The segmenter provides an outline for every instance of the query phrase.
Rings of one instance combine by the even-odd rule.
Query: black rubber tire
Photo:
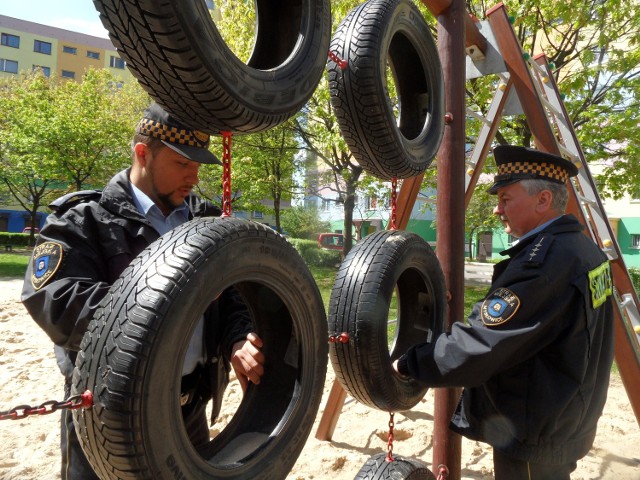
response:
[[[74,420],[82,446],[90,463],[102,479],[250,479],[284,478],[295,462],[307,439],[322,396],[327,364],[326,316],[318,288],[303,260],[284,238],[264,225],[235,218],[193,220],[162,237],[139,255],[123,273],[102,302],[83,339],[74,372],[73,392],[93,392],[94,408],[74,411]],[[211,442],[203,457],[196,451],[186,433],[179,405],[181,368],[192,332],[211,300],[232,284],[241,292],[250,310],[256,331],[264,341],[265,372],[259,385],[250,385],[231,421]]]
[[[444,131],[444,81],[436,45],[423,16],[410,0],[370,0],[351,11],[338,27],[331,42],[330,51],[348,64],[343,70],[334,58],[327,63],[331,100],[342,134],[354,157],[367,172],[384,179],[412,177],[424,172],[431,163],[439,148]],[[391,66],[397,90],[399,105],[399,122],[395,117],[387,89],[386,64]]]
[[[426,465],[417,460],[394,455],[391,462],[386,462],[386,453],[381,453],[373,456],[366,462],[354,478],[354,480],[436,480],[436,478]]]
[[[95,5],[115,47],[143,88],[159,103],[185,124],[211,134],[229,131],[236,133],[252,133],[267,129],[285,121],[297,112],[312,95],[324,72],[331,30],[330,1],[323,0],[256,0],[257,33],[253,52],[246,64],[240,61],[228,47],[219,33],[203,0],[178,1],[168,0],[94,0]]]
[[[337,378],[348,393],[360,402],[371,407],[390,412],[409,410],[423,398],[428,388],[413,379],[403,378],[393,370],[392,363],[414,344],[431,341],[444,331],[446,306],[444,277],[438,260],[428,243],[412,232],[400,231],[378,231],[366,237],[352,248],[341,264],[330,297],[328,320],[330,335],[347,333],[350,341],[330,343],[330,358]],[[397,296],[398,316],[393,341],[389,348],[388,317],[394,290]]]

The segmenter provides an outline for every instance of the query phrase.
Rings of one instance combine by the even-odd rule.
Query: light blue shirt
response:
[[[541,231],[548,226],[557,220],[562,217],[562,215],[554,218],[542,224],[528,232],[514,242],[513,241],[513,245],[524,239],[534,235]]]
[[[166,217],[157,205],[143,192],[134,185],[130,183],[133,196],[134,204],[139,211],[149,220],[153,227],[161,236],[188,221],[189,217],[189,209],[187,204],[185,203],[176,208]],[[182,371],[183,376],[193,372],[199,364],[205,364],[204,344],[204,319],[201,319],[198,323],[190,342],[185,358]]]

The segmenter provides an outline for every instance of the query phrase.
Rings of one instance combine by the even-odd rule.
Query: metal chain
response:
[[[387,448],[387,454],[385,458],[386,462],[394,462],[393,453],[393,440],[394,418],[394,413],[390,412],[389,428]]]
[[[347,69],[348,63],[346,60],[340,58],[336,53],[329,51],[328,56],[332,61],[336,63],[341,70]]]
[[[438,467],[438,475],[437,480],[444,480],[448,478],[449,476],[449,470],[447,466],[441,463]]]
[[[222,164],[223,168],[222,181],[222,217],[231,217],[231,155],[232,133],[233,132],[227,131],[222,132],[223,148]]]
[[[0,420],[13,420],[22,419],[32,415],[47,415],[63,409],[73,410],[81,408],[91,408],[93,405],[93,397],[91,391],[87,390],[82,394],[75,395],[70,397],[66,400],[61,402],[55,401],[47,401],[35,407],[27,405],[20,405],[6,411],[0,411]]]
[[[347,332],[343,332],[341,333],[334,333],[329,335],[328,341],[331,343],[348,343],[350,338],[348,333]]]
[[[393,177],[391,181],[391,208],[390,225],[390,229],[395,230],[397,229],[396,219],[397,215],[397,178]]]

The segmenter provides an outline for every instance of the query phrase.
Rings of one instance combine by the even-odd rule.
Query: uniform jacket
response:
[[[73,363],[83,335],[99,303],[122,272],[139,253],[160,236],[151,224],[135,207],[130,189],[127,169],[114,176],[102,191],[87,191],[70,194],[57,200],[50,205],[54,211],[48,218],[39,235],[36,247],[46,242],[54,242],[62,246],[62,257],[50,259],[57,267],[50,267],[51,277],[37,289],[33,282],[34,268],[33,261],[28,265],[22,295],[22,301],[30,314],[57,346],[62,346]],[[225,365],[224,377],[228,372],[228,362],[215,362],[220,353],[228,361],[233,343],[244,338],[251,329],[251,321],[245,306],[236,292],[229,288],[208,311],[209,320],[205,324],[205,335],[208,345],[218,345],[218,350],[207,352],[208,364]],[[220,216],[219,208],[192,195],[188,200],[191,218],[202,216]],[[212,384],[219,383],[222,379],[210,374]]]
[[[421,380],[432,387],[466,387],[450,425],[453,430],[469,438],[491,444],[496,449],[519,460],[554,464],[572,462],[584,456],[593,443],[597,423],[604,406],[613,356],[613,326],[611,274],[606,257],[594,243],[581,232],[582,227],[574,216],[564,215],[533,237],[524,239],[501,254],[510,257],[495,266],[490,293],[475,305],[466,323],[458,322],[435,342],[414,347],[399,362],[399,371]]]

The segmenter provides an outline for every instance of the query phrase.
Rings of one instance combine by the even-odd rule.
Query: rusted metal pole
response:
[[[437,159],[438,193],[436,203],[436,253],[442,266],[450,297],[448,313],[448,326],[464,317],[464,283],[465,159],[465,20],[466,16],[464,0],[453,0],[449,8],[438,16],[438,49],[444,75],[446,123],[444,135]],[[448,480],[459,480],[461,475],[461,437],[449,430],[450,419],[459,398],[459,389],[437,389],[435,393],[434,424],[433,472],[438,472],[442,464],[449,470]]]

